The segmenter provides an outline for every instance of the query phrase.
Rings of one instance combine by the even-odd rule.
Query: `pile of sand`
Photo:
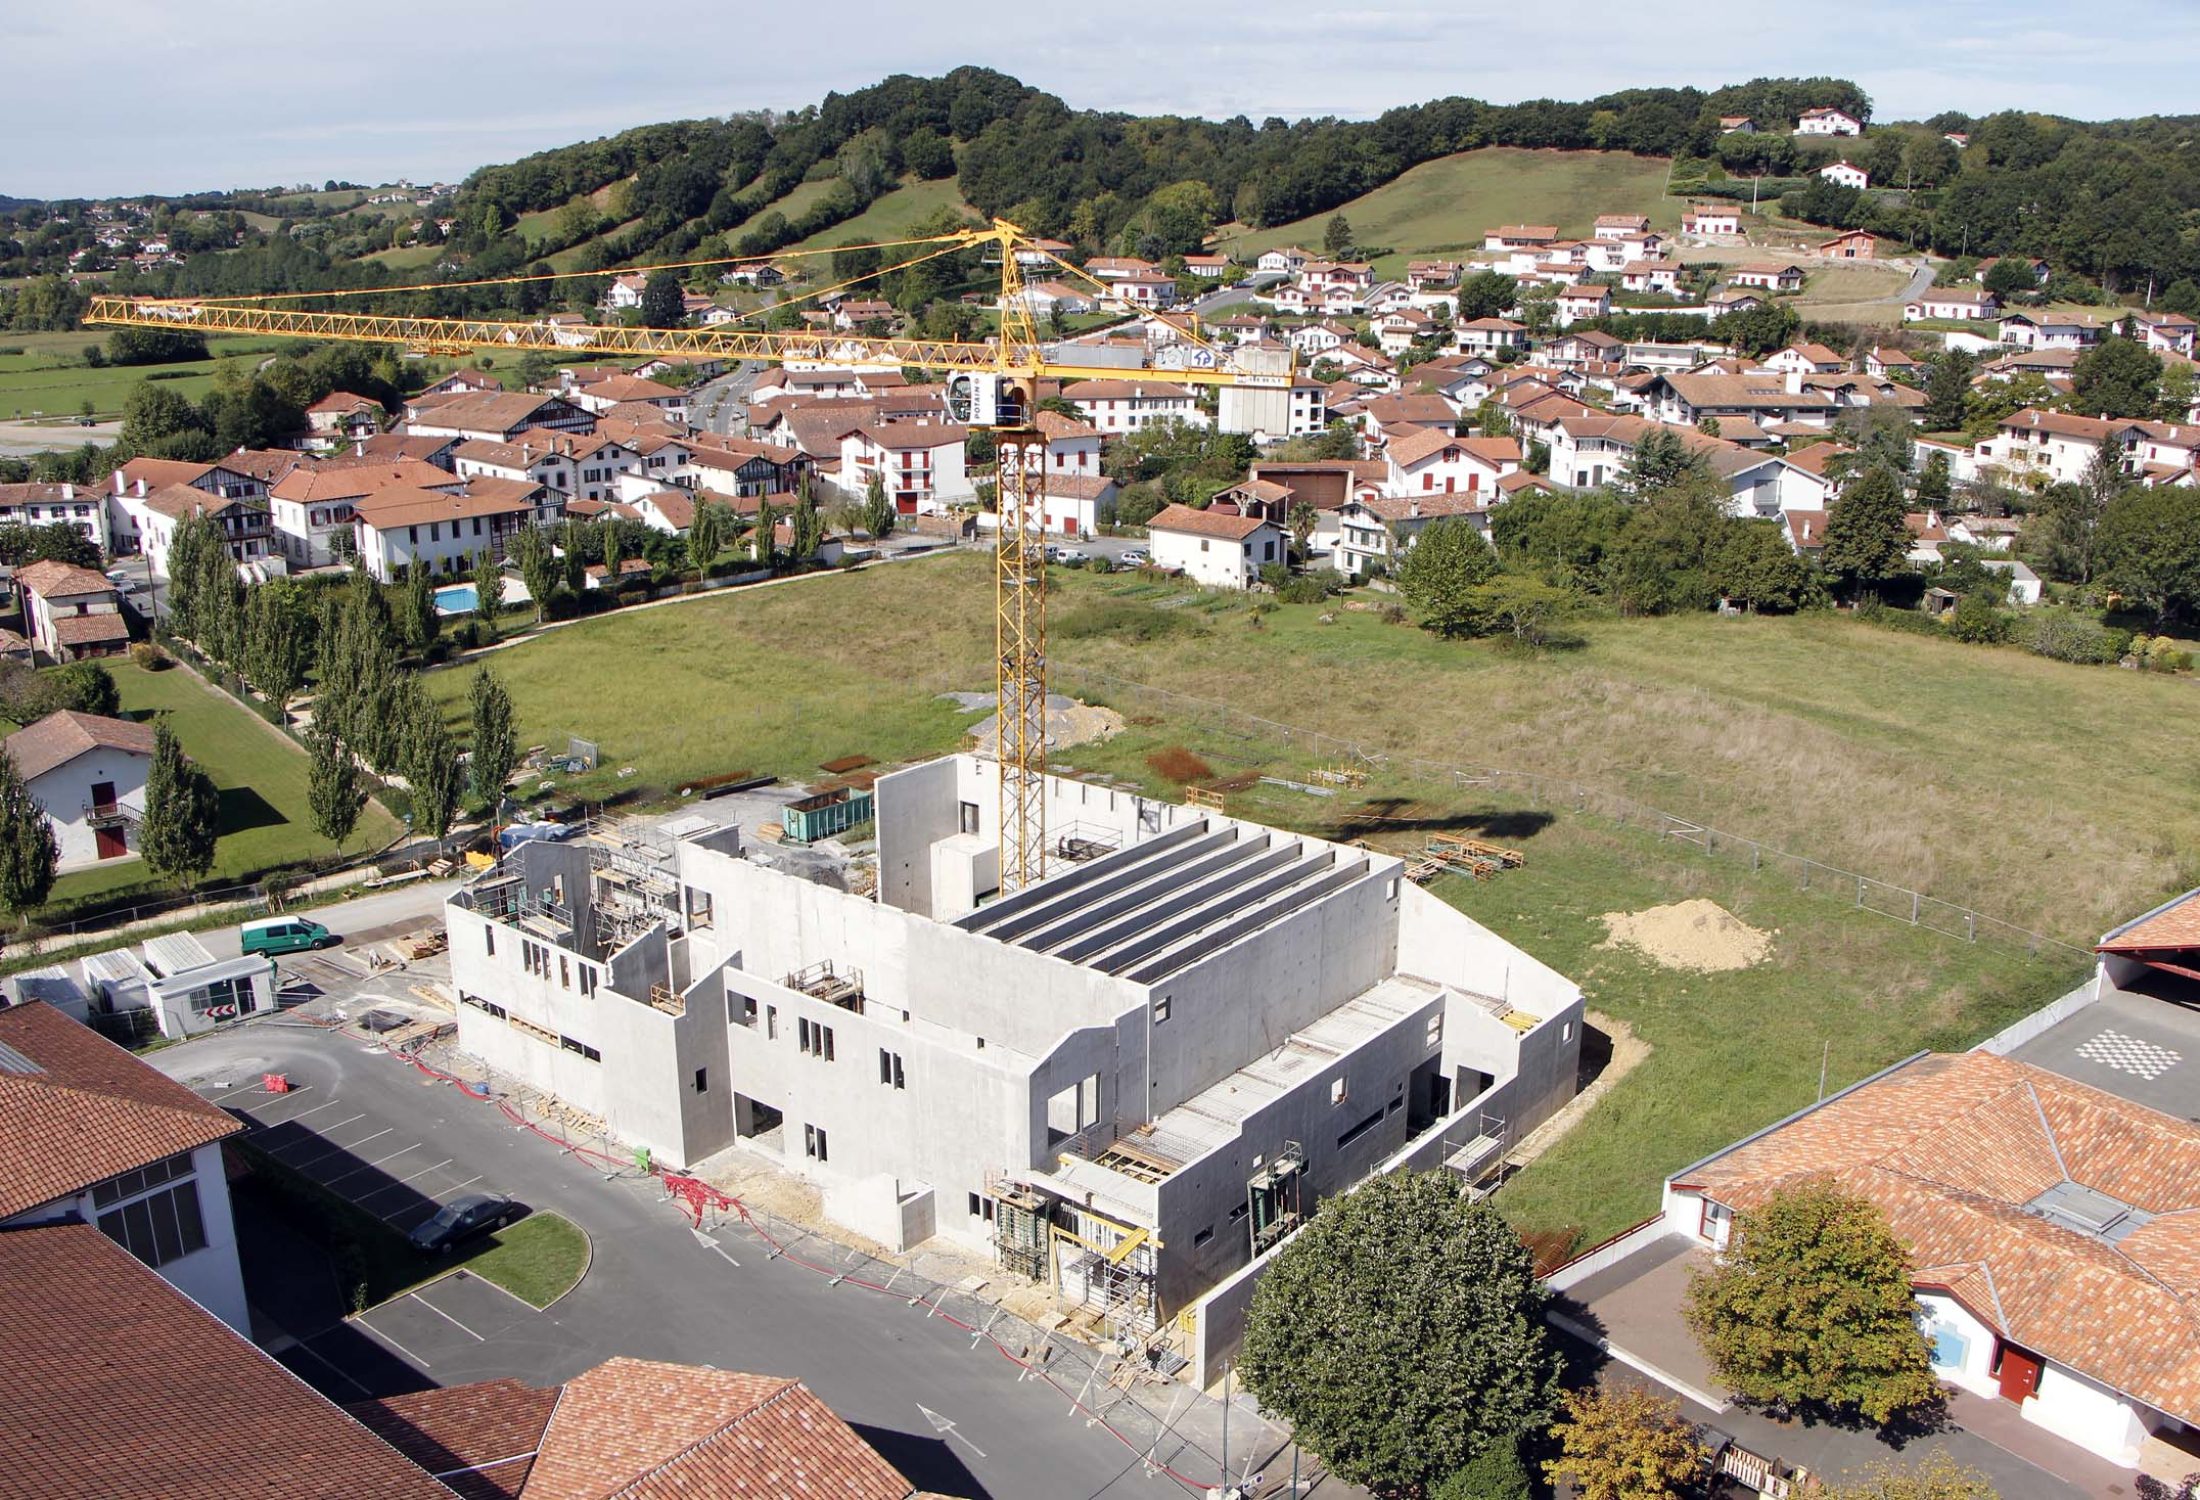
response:
[[[1703,972],[1722,972],[1747,968],[1765,960],[1773,948],[1773,935],[1748,925],[1711,900],[1698,898],[1632,913],[1605,913],[1603,918],[1609,933],[1603,948],[1628,947],[1664,967]]]
[[[1045,735],[1048,748],[1061,748],[1106,738],[1124,729],[1123,716],[1112,709],[1088,705],[1060,694],[1049,694],[1045,719]],[[998,714],[988,717],[970,731],[976,751],[981,754],[993,754],[998,730]],[[954,694],[949,696],[966,708],[991,707],[995,698],[990,694]]]

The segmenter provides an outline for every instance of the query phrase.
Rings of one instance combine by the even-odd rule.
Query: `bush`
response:
[[[1127,600],[1085,602],[1049,626],[1056,638],[1077,639],[1099,637],[1138,643],[1144,643],[1178,633],[1190,627],[1191,623],[1181,613],[1161,610]]]
[[[133,644],[129,649],[129,656],[132,663],[141,669],[150,672],[162,671],[173,665],[172,659],[156,644],[150,641],[142,641]]]
[[[1915,610],[1890,607],[1875,600],[1868,600],[1858,606],[1854,613],[1858,620],[1884,628],[1906,633],[1944,637],[1948,633],[1938,619]]]
[[[1281,602],[1297,604],[1319,604],[1343,589],[1343,579],[1329,569],[1317,569],[1290,578],[1276,588],[1276,596]]]
[[[1462,1469],[1436,1484],[1429,1492],[1429,1500],[1528,1500],[1532,1492],[1528,1473],[1515,1445],[1500,1442],[1488,1445]]]
[[[2130,632],[2113,630],[2095,619],[2065,611],[2042,611],[2034,617],[2024,643],[2027,650],[2050,659],[2078,664],[2107,665],[2121,660],[2131,646]]]
[[[1972,644],[1995,644],[2008,641],[2015,633],[2015,619],[2010,612],[1998,607],[1985,594],[1974,593],[1963,596],[1951,614],[1948,629],[1955,639]]]
[[[2164,636],[2139,636],[2132,640],[2130,654],[2137,666],[2143,670],[2167,673],[2181,673],[2191,670],[2193,659],[2191,652],[2179,648],[2173,640]]]

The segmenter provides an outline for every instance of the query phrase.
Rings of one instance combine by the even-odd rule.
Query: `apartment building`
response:
[[[1049,858],[1043,879],[1001,897],[995,763],[957,754],[888,774],[875,783],[878,889],[866,896],[776,865],[786,855],[691,818],[655,834],[524,845],[452,897],[447,909],[462,1049],[604,1121],[612,1135],[684,1164],[741,1142],[817,1183],[833,1219],[896,1247],[940,1236],[980,1250],[1129,1329],[1149,1330],[1243,1270],[1327,1198],[1382,1168],[1448,1162],[1472,1181],[1573,1094],[1583,1019],[1578,987],[1409,881],[1402,860],[1074,780],[1045,781]]]

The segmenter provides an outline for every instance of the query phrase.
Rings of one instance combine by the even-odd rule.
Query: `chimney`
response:
[[[75,490],[72,483],[64,481],[61,486],[63,499],[72,501],[75,497]]]
[[[1408,511],[1409,518],[1418,518],[1420,515],[1420,507],[1417,498],[1409,498]]]
[[[142,478],[135,480],[135,496],[139,498],[143,498],[147,492],[146,487],[146,481]]]

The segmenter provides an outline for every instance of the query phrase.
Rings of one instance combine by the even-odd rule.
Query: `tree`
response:
[[[882,474],[875,470],[867,477],[862,521],[864,529],[874,542],[882,540],[892,532],[895,522],[895,510],[887,494]]]
[[[2071,370],[2072,392],[2070,409],[2079,415],[2151,419],[2159,401],[2164,362],[2134,340],[2110,335],[2079,355]]]
[[[2183,620],[2200,612],[2200,491],[2183,485],[2130,489],[2109,505],[2101,518],[2098,537],[2099,573],[2102,583],[2160,622]]]
[[[1964,429],[1968,416],[1967,401],[1973,369],[1971,357],[1963,351],[1950,349],[1945,351],[1930,363],[1925,384],[1926,403],[1920,412],[1920,419],[1925,430],[1932,432],[1952,432]]]
[[[769,569],[773,566],[775,557],[775,533],[778,522],[778,513],[767,497],[759,500],[757,521],[751,539],[755,562],[761,567]]]
[[[353,754],[334,733],[316,725],[309,735],[309,802],[316,832],[340,848],[355,827],[366,800]]]
[[[1675,431],[1665,426],[1653,426],[1639,440],[1616,484],[1622,493],[1635,500],[1644,500],[1686,481],[1707,478],[1710,473],[1707,461]]]
[[[1565,1417],[1552,1429],[1561,1446],[1561,1456],[1543,1465],[1549,1480],[1566,1483],[1581,1500],[1668,1500],[1690,1491],[1707,1469],[1709,1454],[1682,1416],[1677,1402],[1638,1388],[1609,1391],[1594,1389],[1567,1393]]]
[[[1355,243],[1353,230],[1346,216],[1340,212],[1332,215],[1325,224],[1323,243],[1325,254],[1332,260],[1343,260]]]
[[[1304,500],[1294,500],[1287,513],[1287,526],[1296,549],[1302,557],[1307,554],[1311,540],[1319,525],[1319,511],[1312,503]]]
[[[1983,285],[2005,303],[2036,296],[2041,288],[2031,258],[2018,256],[2004,256],[1996,259],[1986,272]]]
[[[424,655],[436,640],[442,622],[435,598],[435,586],[432,576],[425,566],[416,564],[410,568],[398,594],[398,607],[395,613],[396,626],[405,649],[416,655]]]
[[[1509,632],[1513,639],[1527,645],[1540,646],[1548,643],[1553,625],[1560,620],[1574,603],[1570,592],[1531,573],[1500,572],[1475,589],[1472,598],[1474,612],[1489,630]]]
[[[58,859],[58,842],[50,820],[30,794],[10,754],[0,750],[0,906],[19,916],[43,904],[51,891]]]
[[[711,562],[716,559],[723,545],[724,531],[721,508],[717,502],[706,500],[697,503],[685,541],[689,561],[700,582]]]
[[[656,328],[672,328],[681,326],[686,320],[683,290],[676,275],[668,270],[657,270],[648,274],[639,306],[639,317],[643,325]]]
[[[1869,592],[1910,572],[1907,557],[1910,541],[1901,486],[1894,474],[1884,466],[1875,466],[1848,485],[1829,510],[1820,562],[1845,590]]]
[[[544,620],[549,602],[558,587],[561,571],[550,540],[540,528],[528,524],[512,535],[508,550],[510,558],[520,569],[522,580],[536,606],[536,619],[538,624]]]
[[[1421,614],[1423,627],[1442,636],[1477,634],[1487,626],[1478,589],[1497,573],[1500,565],[1493,549],[1470,523],[1455,517],[1429,523],[1407,552],[1399,570],[1399,589]]]
[[[1858,1415],[1881,1426],[1905,1414],[1930,1411],[1942,1398],[1917,1321],[1906,1253],[1877,1206],[1821,1177],[1778,1190],[1760,1206],[1737,1214],[1725,1256],[1692,1278],[1683,1313],[1716,1372],[1740,1397],[1786,1410],[1815,1408]]]
[[[414,831],[439,841],[449,832],[457,809],[461,780],[457,748],[443,720],[440,709],[423,695],[416,693],[405,723],[404,773],[411,795]]]
[[[1463,323],[1477,319],[1503,316],[1513,308],[1520,295],[1518,281],[1495,270],[1485,270],[1463,278],[1459,289],[1457,320]]]
[[[148,771],[139,849],[150,871],[164,880],[180,879],[188,884],[204,874],[212,866],[218,833],[219,794],[210,778],[185,755],[177,738],[164,717],[156,723],[155,747]]]
[[[1916,482],[1916,498],[1920,504],[1932,509],[1946,505],[1952,496],[1951,466],[1948,454],[1937,449],[1927,455]]]
[[[1543,1322],[1549,1298],[1523,1242],[1490,1205],[1469,1202],[1449,1173],[1397,1173],[1374,1177],[1358,1189],[1329,1199],[1276,1257],[1252,1297],[1238,1370],[1250,1389],[1345,1481],[1381,1491],[1427,1485],[1458,1470],[1492,1445],[1513,1443],[1547,1423],[1557,1407],[1557,1359]]]
[[[120,710],[119,691],[111,673],[101,662],[85,661],[56,667],[39,674],[44,691],[41,715],[66,709],[106,717],[115,717]]]
[[[274,578],[254,588],[248,596],[245,628],[244,675],[268,700],[280,721],[304,682],[313,655],[313,618],[299,584],[287,578]]]
[[[1987,1475],[1959,1463],[1943,1449],[1935,1448],[1914,1464],[1902,1465],[1886,1459],[1872,1466],[1856,1483],[1830,1485],[1823,1493],[1823,1500],[1998,1500],[1998,1492]],[[2143,1481],[2134,1488],[2146,1494]],[[2189,1484],[2184,1499],[2189,1500]]]
[[[501,569],[489,549],[485,548],[475,554],[470,578],[476,594],[475,615],[486,640],[495,641],[498,631],[497,621],[502,600],[503,578]]]
[[[1515,1442],[1491,1442],[1476,1454],[1465,1467],[1434,1485],[1428,1492],[1428,1500],[1531,1500],[1533,1493],[1528,1472]]]
[[[602,524],[602,561],[605,571],[603,587],[616,591],[622,578],[623,554],[623,537],[615,520],[605,520]]]
[[[2111,505],[2134,484],[2123,471],[2121,452],[2112,434],[2103,438],[2076,484],[2055,484],[2041,494],[2024,537],[2028,551],[2054,579],[2084,584],[2092,582],[2096,568],[2100,526]]]
[[[494,815],[518,756],[513,710],[507,689],[486,664],[476,669],[469,690],[471,729],[469,768],[471,792],[477,803]]]

